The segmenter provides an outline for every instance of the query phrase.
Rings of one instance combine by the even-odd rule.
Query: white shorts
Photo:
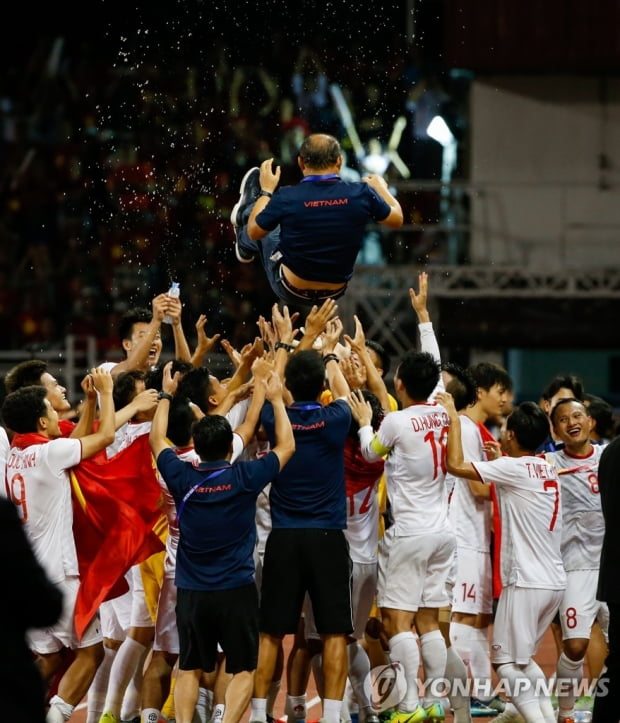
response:
[[[474,549],[457,547],[457,569],[452,601],[452,611],[455,612],[475,615],[480,613],[491,614],[493,610],[492,585],[492,568],[490,552],[479,551]]]
[[[118,597],[104,602],[100,606],[100,614],[102,631],[103,637],[112,640],[121,641],[125,638],[130,626],[131,617],[132,595],[131,590]]]
[[[440,608],[452,604],[447,594],[447,584],[453,564],[456,544],[454,534],[449,531],[414,536],[396,537],[393,528],[388,528],[379,544],[378,586],[377,603],[379,607],[415,612],[421,607]]]
[[[131,616],[130,627],[155,627],[146,601],[143,581],[139,564],[131,567],[132,595]]]
[[[598,615],[600,608],[604,604],[595,599],[599,574],[598,570],[579,570],[567,572],[567,586],[562,599],[559,612],[563,640],[577,638],[590,639],[591,628]]]
[[[606,642],[609,643],[609,638],[608,634],[609,626],[609,609],[607,603],[601,602],[599,610],[596,619],[601,629],[603,635]]]
[[[163,651],[174,654],[179,654],[179,641],[175,610],[177,598],[177,589],[173,579],[165,575],[164,577],[158,600],[157,616],[155,626],[155,636],[153,646],[153,650],[158,651]]]
[[[81,641],[78,641],[74,621],[75,606],[80,582],[79,576],[67,578],[56,586],[63,592],[63,604],[61,617],[57,623],[51,627],[40,629],[31,629],[28,633],[29,648],[39,654],[49,654],[57,652],[65,647],[75,650],[91,646],[103,640],[98,613],[96,614],[84,632]]]
[[[354,627],[352,637],[359,640],[364,638],[365,632],[369,617],[376,596],[378,569],[377,571],[377,562],[371,563],[365,563],[352,561],[352,611]]]
[[[529,588],[518,588],[512,585],[502,589],[498,603],[493,629],[493,637],[491,649],[491,659],[494,664],[500,664],[512,662],[521,665],[526,665],[536,652],[557,611],[564,591]]]

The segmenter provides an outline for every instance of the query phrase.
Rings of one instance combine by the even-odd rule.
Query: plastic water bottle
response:
[[[180,298],[180,286],[178,282],[172,282],[171,286],[167,293],[170,298]],[[163,319],[163,323],[170,324],[174,323],[172,317],[167,315]]]

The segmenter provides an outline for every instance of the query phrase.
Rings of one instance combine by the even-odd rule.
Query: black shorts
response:
[[[214,671],[217,655],[217,647],[219,643],[226,657],[226,671],[232,674],[256,669],[258,653],[258,596],[256,585],[254,583],[242,587],[211,592],[182,589],[177,590],[176,615],[180,649],[179,668],[183,670],[201,669],[206,672]]]
[[[348,544],[343,531],[319,529],[277,529],[271,531],[267,540],[263,566],[261,594],[260,631],[274,635],[292,634],[297,630],[305,593],[308,592],[312,604],[317,630],[321,634],[349,634],[353,631],[351,601],[351,563]]]

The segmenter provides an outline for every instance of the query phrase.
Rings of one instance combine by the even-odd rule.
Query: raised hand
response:
[[[428,274],[425,272],[421,272],[418,277],[418,282],[419,290],[417,294],[413,288],[408,289],[412,307],[417,314],[419,323],[424,323],[430,321],[430,316],[427,309],[428,287]]]

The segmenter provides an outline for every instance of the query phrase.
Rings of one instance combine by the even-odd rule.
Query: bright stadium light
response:
[[[432,119],[427,128],[427,135],[442,146],[441,190],[440,211],[441,219],[447,230],[447,249],[449,261],[453,263],[457,263],[459,251],[459,235],[453,228],[456,220],[455,213],[455,207],[452,196],[452,176],[457,166],[457,141],[444,119],[438,115]]]
[[[455,143],[455,138],[445,121],[442,117],[437,115],[433,117],[427,128],[427,134],[433,139],[439,143],[445,148]]]

